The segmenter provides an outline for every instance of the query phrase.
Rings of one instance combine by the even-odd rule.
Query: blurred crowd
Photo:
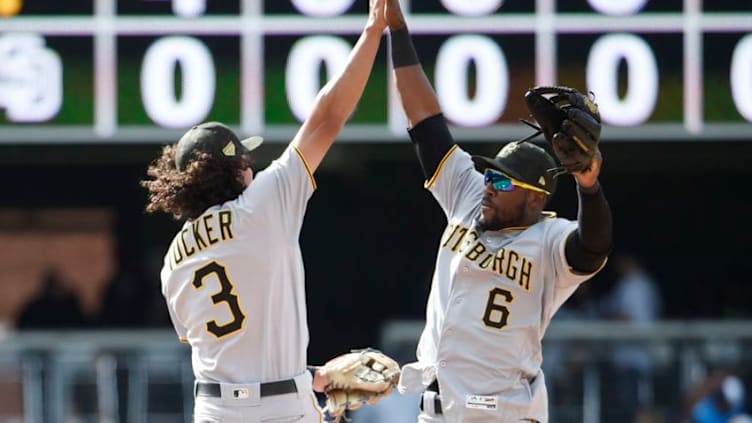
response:
[[[161,295],[159,283],[154,275],[158,275],[162,257],[155,252],[150,258],[131,267],[114,273],[110,280],[105,281],[96,297],[96,301],[90,302],[85,301],[86,297],[76,285],[67,282],[64,277],[52,270],[45,274],[40,287],[21,309],[15,322],[15,327],[20,330],[33,329],[80,329],[169,327],[169,317]]]
[[[711,366],[704,377],[684,392],[678,392],[679,380],[660,380],[665,375],[659,367],[666,366],[660,347],[649,343],[627,343],[616,348],[610,355],[610,360],[599,367],[603,373],[602,406],[601,415],[604,421],[650,423],[667,422],[696,423],[741,423],[752,422],[748,414],[752,400],[745,388],[752,379],[752,369],[721,365]],[[660,284],[637,255],[626,253],[619,253],[612,256],[603,280],[584,284],[562,308],[554,320],[589,320],[629,322],[630,326],[647,327],[665,317],[663,296]],[[545,352],[544,366],[549,369],[549,377],[559,384],[557,392],[570,395],[583,394],[567,385],[592,357],[586,347],[564,347],[552,344]],[[663,410],[656,406],[656,396],[666,396],[671,389],[682,405],[680,410]],[[581,367],[564,365],[572,362],[572,356],[579,357]]]

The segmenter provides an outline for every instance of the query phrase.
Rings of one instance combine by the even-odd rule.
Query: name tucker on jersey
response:
[[[170,268],[171,270],[186,258],[191,256],[196,253],[223,241],[234,238],[232,230],[232,212],[229,210],[223,210],[213,213],[206,213],[196,219],[180,231],[173,240],[169,248],[168,254],[170,258]]]
[[[480,268],[489,270],[506,277],[517,284],[526,291],[530,291],[530,282],[533,269],[533,264],[528,258],[511,249],[502,248],[495,252],[489,250],[487,246],[480,241],[478,232],[458,224],[450,224],[444,233],[441,248],[447,248],[455,253],[463,255],[469,260],[476,263]]]

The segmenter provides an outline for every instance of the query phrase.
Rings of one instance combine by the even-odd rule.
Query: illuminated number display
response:
[[[293,0],[286,2],[247,0],[212,2],[201,0],[130,1],[96,0],[78,10],[54,10],[56,2],[29,2],[0,21],[0,142],[49,142],[54,133],[55,142],[162,142],[176,139],[187,127],[206,120],[224,120],[246,134],[263,134],[270,142],[288,142],[307,115],[322,84],[342,69],[366,19],[367,4],[350,0]],[[423,64],[436,91],[444,113],[460,137],[494,142],[528,133],[518,120],[527,116],[521,98],[528,86],[562,84],[593,92],[606,126],[606,140],[752,139],[752,2],[681,0],[611,0],[506,2],[502,0],[441,0],[429,3],[412,0],[403,4]],[[360,106],[342,136],[351,140],[382,141],[405,137],[405,119],[390,75],[388,57],[381,55],[377,62]]]
[[[225,267],[214,261],[200,268],[194,273],[194,277],[192,283],[195,289],[203,289],[206,279],[217,279],[220,289],[210,297],[213,304],[217,305],[224,303],[228,308],[233,319],[228,322],[220,324],[213,320],[206,322],[206,330],[218,338],[223,337],[241,330],[246,317],[242,310],[237,296],[233,292],[234,288],[227,274]]]

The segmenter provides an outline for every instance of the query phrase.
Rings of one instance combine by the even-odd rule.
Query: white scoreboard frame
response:
[[[535,47],[535,80],[537,85],[556,85],[557,36],[561,34],[600,34],[591,47],[585,71],[588,90],[598,92],[598,101],[605,124],[604,139],[664,141],[671,140],[752,139],[752,12],[702,12],[702,0],[683,0],[683,11],[659,13],[639,12],[648,0],[587,0],[595,13],[556,13],[556,0],[536,0],[534,13],[494,14],[504,0],[439,0],[452,15],[410,14],[410,3],[402,0],[412,33],[449,35],[434,59],[436,67],[434,84],[445,114],[455,125],[456,138],[480,141],[498,141],[521,136],[529,131],[519,124],[496,124],[508,101],[508,69],[502,48],[488,36],[495,34],[534,34]],[[264,15],[261,0],[241,0],[240,15],[202,15],[207,0],[172,0],[174,16],[156,15],[116,15],[116,0],[95,0],[93,16],[22,16],[0,20],[0,35],[33,33],[39,36],[94,36],[94,109],[93,126],[46,125],[44,119],[21,119],[22,124],[0,125],[0,143],[55,143],[102,142],[149,143],[175,139],[187,127],[204,119],[211,110],[216,82],[211,52],[196,35],[231,35],[240,37],[240,122],[229,122],[244,134],[263,134],[269,141],[288,141],[298,126],[270,124],[264,120],[264,38],[265,35],[303,35],[288,52],[286,75],[286,96],[290,109],[297,119],[303,119],[319,87],[318,70],[323,64],[330,75],[343,65],[351,45],[340,36],[357,34],[361,29],[366,16],[343,14],[355,0],[292,0],[300,15]],[[730,58],[729,83],[735,108],[746,122],[705,122],[703,116],[703,35],[709,33],[737,33],[741,35]],[[658,95],[659,70],[651,47],[639,34],[653,33],[683,35],[683,110],[681,122],[664,123],[648,122]],[[155,125],[124,125],[117,122],[117,37],[125,35],[160,35],[147,49],[141,67],[141,91],[144,109]],[[404,140],[406,122],[391,82],[386,108],[387,120],[384,124],[348,124],[340,138],[347,142]],[[184,85],[189,81],[192,89],[176,99],[171,82],[176,64],[180,62]],[[627,93],[619,97],[615,74],[621,61],[627,62]],[[475,65],[477,86],[481,87],[471,99],[467,94],[466,72],[472,61]]]

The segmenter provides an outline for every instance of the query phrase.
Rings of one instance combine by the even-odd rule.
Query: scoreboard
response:
[[[0,143],[153,143],[174,141],[186,128],[208,119],[226,122],[245,135],[260,134],[270,141],[287,141],[294,135],[323,83],[342,67],[366,20],[367,0],[0,0]],[[752,0],[403,0],[403,7],[421,60],[458,140],[505,141],[530,132],[517,121],[526,116],[522,96],[529,86],[563,84],[593,93],[605,124],[604,139],[643,140],[752,139]],[[388,54],[381,52],[361,103],[340,138],[346,142],[373,141],[386,142],[404,139],[406,123],[391,79]]]

